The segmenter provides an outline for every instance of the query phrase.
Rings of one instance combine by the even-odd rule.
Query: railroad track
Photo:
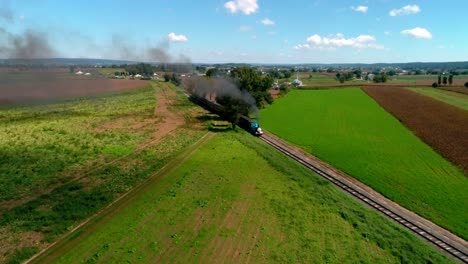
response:
[[[434,245],[463,263],[468,263],[468,248],[462,244],[447,237],[446,235],[437,233],[433,230],[415,220],[411,219],[406,214],[395,209],[364,191],[363,189],[340,177],[327,172],[318,165],[306,158],[305,156],[286,144],[265,133],[260,139],[312,171],[331,182],[343,190],[382,214],[405,227],[411,231]]]

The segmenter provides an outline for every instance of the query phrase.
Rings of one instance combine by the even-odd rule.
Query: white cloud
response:
[[[266,18],[262,20],[261,21],[262,24],[267,26],[274,25],[275,25],[275,22],[267,18]]]
[[[257,1],[258,0],[232,0],[234,1],[229,1],[224,4],[224,6],[229,12],[234,14],[235,13],[242,12],[246,15],[249,15],[256,12],[257,11],[259,7]]]
[[[356,7],[352,6],[351,9],[357,12],[366,13],[367,13],[368,9],[368,7],[366,6],[358,6]]]
[[[20,15],[19,18],[20,21],[24,21],[25,20],[25,16],[24,15]]]
[[[387,36],[390,36],[392,34],[388,31],[386,31],[383,33]]]
[[[168,40],[172,42],[187,42],[188,40],[188,39],[185,35],[179,34],[181,35],[177,35],[173,32],[172,32],[168,34]]]
[[[415,14],[420,12],[421,11],[419,6],[417,5],[408,5],[398,9],[392,9],[389,13],[390,16],[399,16]]]
[[[242,32],[248,32],[252,30],[253,29],[249,26],[247,26],[243,25],[239,27],[239,31]]]
[[[384,49],[384,46],[378,43],[374,36],[368,35],[360,35],[356,37],[352,38],[346,38],[343,34],[339,33],[334,36],[328,37],[322,37],[317,34],[312,35],[306,39],[306,43],[295,46],[295,49],[299,49],[310,48],[311,45],[324,48],[325,47],[337,48],[344,47],[350,47],[362,49],[368,48],[373,49]]]
[[[401,31],[401,34],[416,38],[427,39],[431,39],[432,37],[432,33],[428,31],[428,30],[424,28],[416,27],[417,28],[409,29],[408,29]]]
[[[312,47],[308,44],[299,44],[295,46],[294,45],[294,49],[298,50],[309,49]]]

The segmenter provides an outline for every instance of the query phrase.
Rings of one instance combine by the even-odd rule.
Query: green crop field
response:
[[[125,69],[123,68],[100,68],[99,71],[99,73],[105,75],[114,76],[115,74],[115,72],[125,72]]]
[[[338,81],[337,81],[334,75],[335,74],[334,72],[332,76],[320,73],[314,72],[299,72],[298,75],[299,79],[302,81],[304,86],[306,87],[323,86],[335,85],[339,85],[342,84]],[[345,84],[355,84],[366,83],[367,81],[356,80],[352,80],[350,81],[346,81]],[[294,73],[292,77],[288,79],[288,82],[292,82],[296,77],[296,73],[295,75]]]
[[[388,83],[393,83],[416,84],[416,82],[421,82],[426,83],[429,85],[433,83],[438,81],[438,75],[403,75],[399,76],[388,76]],[[468,81],[468,75],[455,75],[453,79],[454,83],[456,84],[463,85],[464,82]]]
[[[93,98],[84,98],[58,103],[0,108],[0,262],[7,262],[7,258],[14,262],[26,258],[89,216],[127,191],[163,166],[176,155],[207,132],[197,123],[198,129],[191,128],[191,122],[198,122],[190,112],[194,109],[200,110],[180,94],[174,98],[171,107],[174,111],[186,117],[186,124],[154,144],[154,137],[160,118],[154,113],[156,104],[155,91],[174,90],[172,85],[152,81],[151,85],[135,91]]]
[[[124,202],[125,206],[110,208],[107,213],[81,231],[71,235],[63,242],[35,261],[43,263],[152,263],[156,262],[171,263],[208,263],[219,262],[256,263],[260,262],[299,263],[428,263],[447,263],[451,260],[398,226],[347,196],[335,187],[274,150],[257,139],[243,132],[224,132],[207,139],[193,154],[186,157],[186,161],[167,175],[160,175],[139,194]]]
[[[468,239],[468,212],[461,208],[467,208],[468,194],[468,178],[456,167],[444,159],[419,139],[357,87],[349,89],[293,91],[261,113],[261,123],[264,128],[313,154],[363,182],[389,198],[463,237]]]
[[[468,110],[468,95],[463,94],[449,91],[445,90],[436,89],[427,87],[428,88],[408,88],[411,90],[418,93],[425,95],[454,106],[458,107],[462,109]]]

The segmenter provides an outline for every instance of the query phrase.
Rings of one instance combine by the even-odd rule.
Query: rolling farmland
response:
[[[446,103],[460,108],[468,111],[468,95],[463,94],[455,92],[444,90],[431,88],[427,87],[428,88],[424,88],[418,87],[420,88],[408,88],[412,91],[416,92],[420,94],[425,95]]]
[[[400,120],[418,136],[424,141],[444,156],[462,169],[468,172],[468,112],[459,108],[431,98],[410,91],[405,89],[396,89],[389,87],[381,87],[375,88],[367,87],[363,90],[377,101],[381,106]]]
[[[132,80],[117,80],[93,75],[87,76],[71,74],[67,72],[53,71],[4,72],[0,72],[0,106],[7,104],[24,103],[50,102],[78,97],[92,96],[96,96],[134,90],[142,87],[148,84],[148,81]]]
[[[30,256],[121,195],[162,167],[177,154],[206,133],[203,129],[204,125],[196,117],[200,117],[200,109],[189,102],[181,95],[176,93],[173,86],[166,83],[152,82],[151,85],[129,92],[101,97],[75,99],[68,102],[4,108],[0,109],[0,188],[0,262],[17,261]]]
[[[294,91],[262,112],[262,125],[268,130],[324,160],[358,179],[391,199],[442,226],[464,237],[468,237],[468,228],[466,224],[466,214],[458,209],[466,207],[468,181],[466,176],[456,167],[447,161],[420,140],[358,88],[310,91]]]
[[[327,262],[399,263],[404,262],[450,262],[450,260],[397,226],[361,205],[318,177],[246,133],[219,133],[208,140],[181,165],[167,175],[158,175],[154,182],[120,206],[110,209],[93,224],[71,236],[35,261],[48,263],[91,262],[105,263],[114,261],[143,262],[209,262],[227,260],[238,262],[300,262],[304,263]]]

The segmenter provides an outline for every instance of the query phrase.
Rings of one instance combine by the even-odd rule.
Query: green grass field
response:
[[[0,158],[0,174],[4,176],[0,178],[0,201],[4,201],[39,188],[53,184],[58,173],[69,167],[82,164],[87,161],[104,155],[108,158],[127,154],[136,148],[137,144],[148,136],[145,130],[137,131],[128,131],[124,129],[107,131],[97,129],[102,123],[122,117],[132,115],[139,115],[142,119],[150,117],[155,106],[155,98],[153,88],[149,86],[141,90],[114,96],[87,99],[85,98],[63,103],[0,109],[0,148],[2,152]]]
[[[463,237],[468,239],[468,211],[461,209],[467,207],[468,195],[468,177],[426,145],[358,88],[352,89],[318,90],[314,91],[293,91],[261,113],[261,123],[264,128],[313,154],[363,182],[389,198]]]
[[[336,85],[342,84],[338,81],[337,81],[334,75],[332,76],[320,73],[308,72],[299,72],[298,75],[299,79],[302,81],[304,86],[307,87],[321,86]],[[356,84],[367,83],[367,81],[355,80],[349,80],[351,81],[347,81],[343,84]],[[294,73],[292,77],[288,79],[288,82],[292,82],[296,77],[296,73],[295,75]]]
[[[335,187],[248,134],[229,132],[218,134],[206,142],[179,167],[166,176],[162,175],[137,196],[116,209],[110,208],[108,213],[87,228],[69,237],[68,242],[60,245],[37,261],[45,263],[109,263],[113,262],[128,263],[211,263],[215,262],[262,263],[403,263],[447,263],[451,260],[399,227],[350,198]]]
[[[468,110],[468,95],[463,94],[444,90],[431,88],[427,87],[429,88],[408,88],[411,90],[420,94],[431,97],[435,99],[446,103],[460,108],[466,110]]]
[[[153,82],[150,86],[135,91],[101,97],[76,99],[68,102],[0,109],[0,241],[0,263],[10,259],[14,262],[26,258],[38,250],[38,246],[44,246],[115,199],[152,174],[167,163],[175,156],[207,132],[191,112],[195,109],[199,112],[199,107],[192,104],[181,94],[174,98],[170,108],[185,117],[187,123],[156,143],[152,142],[160,121],[154,110],[156,104],[154,87],[160,92],[166,89],[176,89],[170,84],[159,82]],[[196,124],[198,128],[192,128],[190,124]]]
[[[115,74],[115,72],[125,72],[125,69],[123,68],[100,68],[99,71],[100,74],[110,76],[114,76]]]
[[[426,81],[429,85],[433,82],[437,82],[438,80],[438,75],[404,75],[400,76],[388,76],[388,83],[393,83],[416,84],[416,82]],[[456,75],[453,80],[455,84],[462,85],[467,81],[468,81],[468,75]]]

